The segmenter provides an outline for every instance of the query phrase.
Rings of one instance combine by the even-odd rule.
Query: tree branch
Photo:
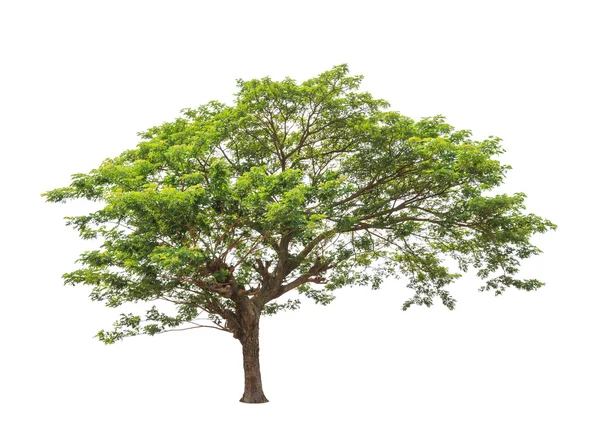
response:
[[[322,274],[332,267],[331,262],[324,262],[317,259],[311,268],[305,273],[301,275],[293,281],[285,285],[282,285],[279,289],[276,296],[272,297],[269,301],[277,298],[283,294],[296,288],[303,284],[310,282],[317,283],[324,283],[325,279]]]
[[[229,333],[233,333],[233,332],[224,328],[216,326],[202,325],[194,325],[196,326],[178,329],[164,330],[161,331],[157,334],[169,333],[167,332],[183,331],[198,328],[210,328],[215,329]]]

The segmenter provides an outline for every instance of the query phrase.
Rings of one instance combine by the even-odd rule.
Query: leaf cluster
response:
[[[403,305],[431,305],[436,296],[451,310],[456,305],[446,286],[472,267],[484,281],[482,289],[501,294],[508,286],[530,291],[541,286],[541,281],[517,279],[520,261],[541,252],[530,241],[533,235],[556,228],[552,222],[525,211],[523,193],[511,195],[492,193],[502,183],[509,167],[498,160],[503,151],[499,137],[473,141],[469,130],[456,130],[440,115],[417,121],[389,109],[388,103],[359,90],[362,77],[350,75],[346,65],[338,66],[300,84],[288,78],[278,82],[268,78],[239,82],[233,105],[213,101],[196,109],[183,109],[181,117],[141,133],[138,147],[111,158],[92,171],[73,175],[70,185],[44,193],[48,202],[61,202],[81,198],[104,203],[97,212],[66,218],[84,239],[103,238],[101,248],[81,254],[80,268],[64,275],[65,283],[91,285],[91,298],[113,308],[128,302],[169,302],[179,309],[175,315],[161,314],[154,306],[144,318],[124,314],[111,332],[101,332],[98,338],[109,343],[128,335],[161,333],[185,324],[200,327],[197,321],[204,314],[213,327],[234,333],[239,325],[241,304],[249,300],[265,315],[297,309],[300,299],[276,302],[284,294],[294,290],[322,305],[333,301],[333,291],[352,284],[377,288],[389,277],[403,278],[415,295]]]

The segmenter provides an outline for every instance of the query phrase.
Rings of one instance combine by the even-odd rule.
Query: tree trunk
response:
[[[263,392],[259,360],[259,326],[260,312],[253,309],[250,311],[245,311],[242,320],[242,332],[239,339],[242,345],[243,356],[244,378],[245,382],[244,393],[240,401],[244,403],[266,403],[268,401]]]

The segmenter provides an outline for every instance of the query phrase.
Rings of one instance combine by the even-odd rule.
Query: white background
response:
[[[598,23],[593,1],[218,1],[7,1],[0,5],[1,281],[0,288],[0,439],[6,441],[123,441],[258,440],[497,441],[600,441],[599,322],[597,203],[599,146]],[[392,108],[414,118],[442,113],[457,128],[471,128],[476,137],[501,136],[507,151],[502,160],[514,166],[502,191],[528,193],[528,209],[557,223],[560,230],[534,239],[546,253],[523,264],[523,276],[543,279],[548,285],[533,294],[511,290],[501,297],[477,291],[479,280],[469,274],[451,288],[459,303],[453,313],[440,306],[401,311],[402,302],[412,295],[400,282],[389,282],[380,291],[344,290],[332,305],[322,308],[305,301],[302,309],[262,320],[261,364],[268,405],[239,404],[243,386],[240,345],[228,335],[210,329],[130,339],[110,347],[91,338],[99,329],[109,327],[119,312],[88,301],[86,287],[63,287],[60,275],[72,269],[79,253],[90,246],[64,225],[63,217],[90,209],[84,204],[53,205],[42,202],[41,192],[68,184],[70,174],[89,171],[103,160],[137,144],[136,132],[175,118],[181,108],[199,106],[212,98],[231,103],[236,78],[291,77],[301,81],[341,63],[348,63],[353,73],[366,75],[362,88],[391,102]]]

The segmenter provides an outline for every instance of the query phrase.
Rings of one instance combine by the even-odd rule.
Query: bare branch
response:
[[[160,334],[177,331],[183,331],[198,328],[210,328],[215,329],[229,333],[233,333],[231,331],[221,327],[216,326],[200,325],[194,325],[196,326],[178,329],[164,330],[161,331],[157,334]]]

